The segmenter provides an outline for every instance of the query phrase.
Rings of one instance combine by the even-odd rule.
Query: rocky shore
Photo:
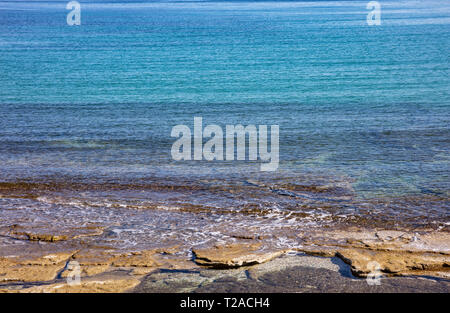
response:
[[[2,237],[10,236],[19,243],[16,247],[6,246],[1,250],[0,265],[0,292],[213,292],[217,291],[254,292],[258,291],[277,292],[300,292],[405,291],[420,292],[431,291],[450,292],[450,233],[442,231],[422,231],[418,233],[404,231],[351,229],[303,233],[297,235],[302,244],[300,248],[275,249],[266,245],[263,238],[242,236],[229,243],[191,247],[187,254],[184,247],[176,246],[140,251],[125,251],[116,249],[112,246],[97,246],[91,241],[85,241],[86,236],[96,236],[103,232],[101,228],[92,227],[88,230],[80,230],[75,234],[34,234],[18,230],[17,225],[3,231]],[[369,285],[364,278],[373,278],[374,273],[384,281],[381,285]],[[72,283],[77,273],[80,277],[79,282]],[[295,277],[295,286],[289,277]]]

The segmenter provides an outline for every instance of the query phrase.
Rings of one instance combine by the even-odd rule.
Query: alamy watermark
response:
[[[216,160],[221,161],[225,160],[229,161],[238,160],[246,160],[255,161],[259,159],[262,162],[260,166],[260,171],[273,171],[277,170],[279,163],[279,125],[270,125],[270,152],[268,148],[268,135],[269,129],[267,125],[248,125],[244,127],[243,125],[225,125],[225,132],[221,126],[213,124],[207,125],[203,130],[203,121],[202,117],[194,117],[194,126],[193,133],[188,125],[177,125],[172,128],[171,137],[179,137],[173,144],[171,150],[171,155],[173,159],[177,161],[184,160],[204,160],[211,161]],[[203,143],[203,138],[210,139]],[[247,136],[248,138],[248,149],[246,149],[247,145]]]
[[[79,262],[72,260],[67,264],[67,266],[66,271],[67,269],[68,273],[66,280],[67,284],[71,286],[78,285],[82,284],[81,283],[81,268]]]
[[[381,285],[381,279],[382,275],[381,271],[381,267],[379,263],[375,261],[372,261],[367,264],[367,267],[370,271],[367,276],[366,279],[367,284],[370,285]]]
[[[75,1],[71,1],[66,5],[66,9],[71,11],[67,14],[66,21],[69,26],[72,26],[77,25],[77,26],[81,25],[81,6],[79,2]]]
[[[71,11],[67,14],[66,21],[69,26],[77,26],[81,25],[81,4],[77,1],[71,1],[66,4],[66,9]],[[369,26],[377,25],[381,25],[381,4],[377,1],[371,1],[366,4],[366,9],[371,11],[367,14],[366,21]]]
[[[77,25],[77,26],[81,25],[81,4],[77,1],[71,1],[66,4],[66,9],[71,11],[67,14],[66,21],[69,26]],[[376,25],[381,25],[381,4],[377,1],[371,1],[367,3],[366,8],[368,10],[372,10],[368,14],[366,18],[367,24],[371,26]]]
[[[370,26],[377,25],[381,25],[381,4],[377,1],[371,1],[367,4],[366,8],[367,10],[371,10],[368,14],[366,20],[368,25]]]

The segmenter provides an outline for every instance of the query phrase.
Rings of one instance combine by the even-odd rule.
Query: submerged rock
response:
[[[18,239],[34,241],[50,242],[54,242],[65,241],[73,239],[77,239],[85,237],[98,236],[102,234],[104,230],[104,227],[97,226],[93,225],[81,227],[76,227],[62,230],[56,229],[50,230],[54,226],[46,225],[37,226],[31,227],[26,227],[19,225],[15,224],[10,226],[8,235],[14,238]]]
[[[41,241],[54,242],[58,241],[67,240],[68,238],[67,236],[63,235],[42,234],[38,234],[26,233],[23,235],[27,236],[28,239],[34,241]]]

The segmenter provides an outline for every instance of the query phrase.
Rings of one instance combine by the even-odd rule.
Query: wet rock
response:
[[[17,225],[13,225],[9,227],[9,235],[16,239],[20,239],[33,241],[52,242],[65,241],[67,240],[93,236],[97,236],[102,234],[104,230],[104,227],[96,226],[92,226],[78,227],[71,229],[66,229],[62,231],[57,229],[51,230],[47,229],[51,226],[46,225],[41,227],[35,226],[30,229],[23,226]]]
[[[15,232],[11,234],[13,234],[15,238],[19,239],[23,238],[28,240],[35,241],[55,242],[60,241],[66,240],[69,238],[65,235],[59,235],[51,234],[39,233],[19,232]]]

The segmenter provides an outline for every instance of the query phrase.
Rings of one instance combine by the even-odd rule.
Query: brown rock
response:
[[[173,251],[171,249],[165,250],[148,250],[118,254],[115,252],[107,251],[103,251],[95,249],[84,250],[77,253],[73,256],[73,260],[78,262],[80,266],[81,274],[82,277],[96,275],[111,270],[115,267],[129,268],[133,268],[132,275],[143,275],[152,271],[157,267],[161,265],[157,258],[163,251],[165,253]],[[71,274],[69,270],[65,270],[61,276],[66,277]]]
[[[116,257],[112,252],[107,252],[103,250],[99,249],[86,249],[80,251],[73,255],[72,260],[77,262],[80,267],[80,276],[82,277],[95,275],[107,271]],[[71,270],[67,269],[60,275],[65,278],[71,274]]]
[[[80,276],[83,277],[96,275],[107,271],[110,269],[110,265],[94,265],[80,264]],[[67,269],[61,273],[61,277],[65,278],[70,276],[72,272],[71,270]]]
[[[230,245],[217,246],[207,249],[192,249],[193,252],[196,257],[195,262],[198,264],[218,268],[226,268],[250,265],[262,263],[270,260],[283,254],[286,251],[263,251],[259,250],[261,244],[228,244]]]
[[[154,260],[153,256],[156,252],[153,250],[147,250],[145,251],[137,252],[119,255],[114,261],[112,265],[116,267],[155,267],[159,264]]]
[[[22,281],[27,282],[42,281],[46,281],[55,279],[57,275],[65,266],[68,259],[72,256],[74,252],[67,252],[65,253],[55,253],[28,260],[22,260],[14,258],[10,258],[6,257],[0,258],[0,281]]]
[[[27,236],[29,240],[36,241],[41,241],[54,242],[58,241],[67,240],[68,238],[67,236],[63,235],[42,234],[37,234],[27,233],[25,235]]]
[[[10,231],[9,234],[13,237],[19,239],[24,239],[32,241],[36,241],[53,242],[63,241],[71,239],[76,239],[84,237],[97,236],[102,234],[104,230],[104,227],[96,226],[91,226],[79,227],[71,229],[49,231],[46,227],[36,227],[24,231],[25,227],[18,225],[9,226]]]
[[[401,251],[380,251],[357,249],[345,249],[340,251],[335,254],[345,262],[351,266],[351,270],[355,276],[365,277],[374,270],[372,262],[376,262],[381,272],[399,275],[424,274],[424,272],[433,271],[448,271],[450,266],[450,259],[448,256],[437,253],[424,253]]]
[[[66,283],[60,283],[38,286],[16,290],[4,289],[0,289],[0,292],[9,293],[13,292],[16,293],[112,293],[123,292],[133,288],[141,282],[137,279],[133,278],[122,278],[120,279],[90,280],[83,280],[78,284],[71,285]]]
[[[146,275],[154,271],[155,269],[156,268],[146,267],[136,267],[132,270],[131,274],[134,275],[139,276]]]
[[[325,257],[334,257],[336,253],[336,247],[330,247],[324,246],[320,247],[310,246],[304,246],[306,247],[293,249],[295,251],[297,251],[305,253],[309,255]]]
[[[49,266],[26,266],[14,265],[6,269],[4,268],[0,269],[0,281],[21,281],[25,282],[42,281],[53,280],[57,276],[58,272],[64,268],[65,264]]]

